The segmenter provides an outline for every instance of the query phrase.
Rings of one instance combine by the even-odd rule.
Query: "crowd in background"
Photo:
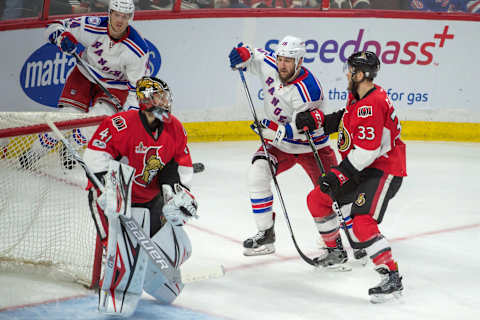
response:
[[[330,8],[353,9],[403,10],[446,12],[457,12],[480,13],[480,0],[330,0]],[[322,0],[182,0],[181,9],[242,8],[321,8]],[[49,15],[85,14],[91,12],[107,12],[109,0],[50,0]],[[0,2],[0,20],[7,20],[30,17],[37,17],[42,12],[43,0],[5,0]],[[137,10],[171,10],[175,0],[135,0]]]

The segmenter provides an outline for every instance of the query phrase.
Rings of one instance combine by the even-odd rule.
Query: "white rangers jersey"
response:
[[[93,68],[90,68],[97,77],[106,88],[113,88],[123,90],[129,90],[129,94],[123,109],[126,109],[130,106],[138,107],[135,91],[136,81],[147,74],[149,53],[147,43],[140,34],[131,26],[129,26],[126,35],[119,40],[115,40],[110,37],[108,33],[108,16],[84,16],[57,21],[49,25],[46,30],[46,34],[47,40],[57,37],[60,32],[67,31],[73,34],[79,43],[86,48],[81,57]],[[86,78],[93,82],[95,82],[86,71],[79,67],[79,69]]]
[[[307,69],[302,67],[300,72],[297,78],[291,82],[283,84],[279,77],[277,68],[275,55],[260,48],[253,50],[253,57],[246,66],[248,71],[259,76],[263,85],[264,105],[264,111],[267,119],[278,124],[286,125],[287,136],[279,143],[274,146],[284,152],[294,154],[307,153],[312,152],[311,148],[306,138],[296,132],[291,131],[297,131],[294,123],[291,123],[297,113],[303,111],[313,108],[321,108],[324,99],[322,87],[314,75]],[[323,129],[319,129],[311,135],[318,150],[328,145],[328,136],[323,134]]]

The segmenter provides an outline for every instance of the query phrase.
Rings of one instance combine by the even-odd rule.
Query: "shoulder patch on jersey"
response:
[[[373,115],[373,110],[372,106],[362,106],[358,108],[357,112],[357,116],[360,118],[365,118],[369,117]]]
[[[65,21],[65,24],[64,22],[65,27],[70,28],[72,29],[80,26],[81,24],[81,18],[77,17],[78,18],[72,18]]]
[[[118,130],[116,131],[121,131],[127,128],[127,125],[125,119],[121,116],[117,116],[113,118],[112,117],[112,122],[113,126]]]
[[[101,21],[100,17],[96,16],[88,16],[86,19],[86,24],[95,25],[100,25]]]

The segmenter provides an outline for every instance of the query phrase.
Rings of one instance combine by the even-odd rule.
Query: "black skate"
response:
[[[244,249],[245,247],[244,254],[245,256],[249,256],[264,255],[271,254],[275,252],[274,241],[275,243],[275,237],[274,226],[264,231],[260,231],[254,236],[245,240],[243,243]]]
[[[370,295],[372,303],[381,303],[385,302],[394,298],[400,298],[403,291],[402,278],[400,275],[398,270],[394,271],[390,271],[385,265],[379,265],[375,270],[379,273],[382,278],[381,282],[375,287],[369,289],[368,294]]]
[[[324,248],[328,251],[324,255],[313,259],[315,263],[319,266],[326,268],[330,270],[339,271],[351,271],[351,267],[345,264],[347,262],[348,258],[346,250],[343,247],[340,236],[336,241],[337,245],[338,246],[331,248],[330,247]]]

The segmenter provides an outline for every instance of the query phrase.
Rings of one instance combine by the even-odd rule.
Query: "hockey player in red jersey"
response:
[[[396,195],[406,174],[406,156],[405,145],[400,138],[401,126],[391,102],[383,88],[373,83],[380,66],[379,58],[372,52],[364,51],[352,54],[346,63],[349,86],[349,98],[345,108],[332,114],[324,115],[322,111],[316,109],[298,114],[295,120],[297,127],[312,130],[322,127],[327,135],[338,131],[338,149],[343,159],[339,165],[328,170],[319,180],[319,185],[308,195],[307,202],[309,210],[315,219],[320,222],[319,230],[327,246],[327,254],[316,259],[320,266],[334,267],[347,261],[347,257],[339,233],[339,223],[336,215],[332,210],[332,198],[337,201],[342,210],[346,225],[353,241],[363,248],[374,263],[376,270],[383,278],[382,283],[368,290],[373,302],[380,301],[392,295],[397,295],[403,291],[402,278],[399,274],[398,266],[392,255],[392,251],[386,238],[380,232],[378,226],[382,221],[389,201]]]
[[[302,65],[304,56],[306,52],[305,42],[295,36],[286,36],[279,43],[275,53],[268,52],[260,48],[252,49],[248,46],[240,45],[232,50],[229,56],[231,69],[246,68],[247,72],[257,75],[263,85],[264,99],[264,112],[267,117],[260,122],[264,126],[262,133],[267,143],[267,151],[274,168],[276,176],[298,164],[303,168],[315,186],[321,174],[309,145],[304,135],[300,134],[292,121],[297,113],[312,108],[321,108],[324,100],[323,90],[319,81],[309,70]],[[275,252],[274,214],[273,209],[273,194],[270,185],[272,178],[268,163],[262,146],[254,153],[248,176],[248,184],[253,214],[258,229],[258,233],[244,241],[244,255],[249,256],[270,254]],[[328,140],[328,136],[323,134],[323,130],[316,130],[312,133],[315,146],[327,168],[337,164],[337,160]]]
[[[171,114],[172,99],[170,89],[165,81],[152,77],[143,77],[136,83],[140,111],[134,110],[118,113],[105,119],[95,132],[84,155],[84,160],[94,174],[103,179],[112,161],[117,160],[134,168],[131,202],[132,217],[138,212],[148,212],[139,225],[149,224],[149,231],[146,232],[166,256],[169,263],[167,270],[177,270],[191,255],[191,244],[182,226],[190,217],[196,217],[197,202],[188,189],[193,175],[192,161],[187,143],[187,134],[179,120]],[[158,270],[147,258],[146,263],[148,267],[131,266],[131,274],[143,271],[145,279],[136,290],[136,294],[127,293],[129,310],[134,309],[143,289],[162,303],[171,303],[180,293],[184,284],[177,279],[170,279],[162,270]],[[116,250],[118,246],[111,248],[110,244],[112,235],[110,218],[102,213],[109,204],[102,200],[103,195],[90,188],[89,196],[90,206],[99,235],[106,235],[102,242],[107,251],[107,257],[116,256],[109,251]],[[115,310],[99,305],[99,310],[106,313],[117,314]],[[131,255],[139,255],[136,248]],[[102,287],[101,292],[110,292]],[[126,292],[116,292],[117,296]]]

